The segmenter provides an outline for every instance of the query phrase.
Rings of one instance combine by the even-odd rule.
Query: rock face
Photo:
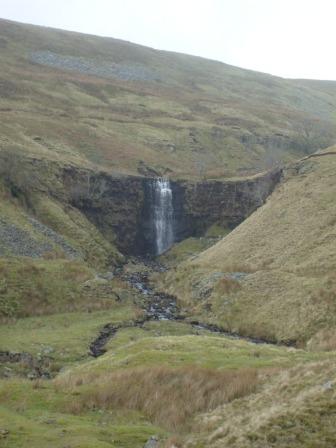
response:
[[[175,234],[177,240],[181,240],[189,236],[199,236],[210,226],[215,223],[228,228],[232,229],[238,225],[245,219],[255,210],[264,203],[267,197],[271,194],[275,187],[279,183],[282,174],[281,170],[275,170],[250,179],[234,181],[218,181],[184,182],[175,183],[173,192],[176,221],[175,222]]]
[[[127,254],[143,255],[148,254],[155,255],[157,251],[153,221],[152,187],[154,179],[134,176],[111,175],[103,172],[92,172],[84,170],[77,170],[72,167],[63,168],[62,176],[67,198],[71,203],[89,218],[108,240],[114,241],[122,253]],[[232,229],[239,224],[257,208],[262,205],[281,178],[281,170],[275,170],[246,180],[230,181],[203,181],[199,182],[181,181],[171,181],[173,209],[173,230],[175,241],[179,241],[190,236],[200,236],[210,225],[217,223]]]
[[[154,179],[147,177],[113,174],[101,171],[48,161],[34,159],[20,160],[24,166],[23,170],[29,177],[37,180],[32,184],[22,192],[29,204],[29,195],[37,191],[55,198],[62,203],[78,209],[96,226],[107,240],[114,243],[122,253],[135,255],[156,254],[155,235],[153,231],[153,208],[151,190]],[[170,182],[173,210],[172,223],[175,242],[190,236],[200,236],[212,224],[216,223],[233,229],[264,202],[281,178],[281,170],[275,170],[255,177],[241,180],[209,181],[192,182],[183,180]],[[15,191],[22,189],[20,185],[13,185]]]
[[[136,254],[140,253],[144,250],[141,235],[139,228],[144,201],[144,197],[143,178],[134,176],[114,176],[101,172],[93,172],[85,171],[81,172],[75,171],[71,168],[64,171],[63,176],[63,181],[68,193],[68,200],[77,208],[99,229],[106,239],[115,243],[120,251],[126,254]]]
[[[204,181],[200,182],[180,181],[171,182],[174,209],[173,222],[175,241],[179,241],[190,236],[201,236],[207,228],[216,223],[232,229],[243,221],[257,208],[262,205],[280,180],[282,174],[281,170],[275,170],[247,180],[233,181]],[[144,179],[144,188],[145,194],[141,220],[139,224],[141,245],[138,245],[142,253],[155,253],[155,246],[153,238],[153,224],[151,220],[151,206],[146,193],[150,179]]]

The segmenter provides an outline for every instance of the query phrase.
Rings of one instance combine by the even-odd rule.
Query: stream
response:
[[[168,321],[183,322],[190,325],[193,329],[204,330],[223,335],[232,339],[238,339],[257,344],[267,344],[276,345],[295,346],[295,342],[289,341],[290,342],[280,344],[275,341],[243,336],[228,331],[214,324],[203,323],[195,320],[190,320],[181,314],[176,302],[176,297],[162,292],[155,291],[150,285],[148,272],[135,272],[131,273],[121,273],[120,278],[125,281],[142,295],[145,305],[144,307],[145,315],[143,319],[133,321],[120,324],[113,324],[109,323],[104,326],[95,340],[93,340],[89,347],[89,354],[94,357],[98,357],[102,355],[106,352],[105,345],[121,328],[142,327],[147,321]],[[162,272],[166,269],[163,266],[155,263],[150,263],[150,269]]]

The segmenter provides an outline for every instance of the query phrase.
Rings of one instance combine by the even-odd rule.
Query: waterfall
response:
[[[172,196],[172,191],[169,180],[165,178],[158,178],[153,180],[152,184],[153,210],[153,222],[155,242],[156,255],[160,255],[171,247],[174,241],[173,219],[174,215]]]

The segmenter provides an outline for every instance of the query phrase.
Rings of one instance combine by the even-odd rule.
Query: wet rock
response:
[[[244,279],[250,273],[242,272],[231,272],[226,274],[226,277],[230,278],[230,279],[239,281]]]
[[[192,296],[196,299],[206,299],[210,297],[213,291],[213,289],[217,281],[225,276],[226,275],[222,272],[215,272],[210,275],[197,280],[192,283],[193,289]]]
[[[98,272],[97,277],[105,280],[110,281],[114,278],[114,273],[112,272],[106,272],[104,273],[99,273]]]
[[[159,440],[157,436],[151,436],[144,446],[144,448],[154,448],[158,447]]]
[[[322,387],[324,391],[331,391],[333,388],[333,382],[331,381],[326,381],[328,382],[324,383]]]
[[[181,321],[186,321],[186,316],[181,314],[176,302],[176,297],[171,295],[153,290],[149,283],[149,272],[142,272],[122,273],[120,270],[120,278],[126,282],[140,293],[144,302],[145,317],[139,320],[118,324],[109,323],[104,326],[95,340],[89,345],[89,354],[94,357],[98,357],[102,355],[106,352],[105,347],[107,341],[113,337],[120,328],[141,327],[148,321],[158,320]],[[188,322],[198,333],[198,330],[205,330],[216,333],[222,334],[234,339],[242,339],[256,344],[265,343],[273,344],[277,342],[254,338],[242,337],[236,332],[229,332],[219,326],[211,324],[204,324],[197,321],[190,321]],[[201,282],[205,282],[202,289],[210,288],[221,278],[228,275],[222,272],[217,272],[205,279],[201,279]],[[237,272],[232,274],[237,278],[242,279],[247,273]],[[283,344],[289,346],[295,344],[295,341],[288,341]]]
[[[1,351],[0,354],[0,363],[15,363],[22,362],[28,365],[32,365],[33,363],[33,358],[29,353],[21,352],[23,353],[6,351]]]
[[[110,324],[106,324],[100,332],[97,338],[90,344],[89,349],[89,354],[94,357],[98,357],[102,355],[106,352],[105,346],[108,340],[114,336],[117,331],[121,328],[121,325],[117,325],[108,323]]]
[[[41,354],[44,355],[48,355],[53,352],[54,352],[54,351],[53,347],[49,346],[44,347],[41,351]]]

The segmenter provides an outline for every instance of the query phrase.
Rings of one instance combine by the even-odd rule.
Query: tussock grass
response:
[[[95,271],[89,267],[82,261],[48,257],[48,259],[34,259],[27,257],[10,258],[0,259],[0,323],[5,323],[13,320],[31,316],[40,316],[60,313],[81,311],[90,312],[113,308],[121,296],[126,300],[133,297],[133,292],[127,285],[116,278],[108,282],[95,277]]]
[[[225,277],[223,277],[218,281],[216,285],[216,289],[219,293],[223,293],[224,294],[236,291],[240,289],[241,287],[239,281],[236,280],[231,278]]]
[[[155,434],[162,438],[166,436],[165,431],[158,427],[150,424],[139,413],[116,410],[112,412],[90,412],[86,414],[78,415],[64,412],[62,408],[64,403],[73,398],[57,391],[49,381],[32,382],[28,380],[8,379],[10,380],[0,380],[0,422],[1,430],[7,430],[8,434],[4,436],[5,431],[1,432],[0,446],[7,448],[43,448],[47,447],[52,448],[68,447],[85,448],[142,448],[151,435]]]
[[[106,322],[119,323],[134,319],[137,311],[130,300],[129,306],[119,304],[108,312],[75,313],[20,319],[14,324],[0,326],[0,340],[5,342],[4,349],[29,352],[36,356],[48,352],[55,368],[68,367],[52,381],[30,381],[13,378],[0,381],[0,426],[11,431],[7,442],[8,448],[30,445],[38,448],[47,445],[58,448],[60,431],[65,430],[62,440],[66,445],[104,447],[108,444],[132,448],[141,448],[152,434],[158,434],[161,440],[167,438],[167,448],[174,444],[179,448],[186,447],[185,437],[198,435],[200,429],[208,434],[216,429],[212,419],[209,423],[208,414],[219,417],[223,409],[233,406],[231,412],[238,417],[242,412],[247,419],[254,413],[252,404],[244,414],[245,399],[252,402],[263,386],[285,368],[300,363],[305,364],[291,371],[284,379],[294,378],[298,386],[304,388],[305,381],[303,371],[313,371],[309,361],[332,358],[332,354],[310,353],[304,351],[266,345],[258,345],[213,334],[193,328],[184,323],[170,322],[148,322],[141,328],[127,328],[119,331],[107,345],[107,353],[100,358],[92,359],[87,354],[88,345]],[[314,372],[328,377],[330,372],[321,364],[314,366]],[[280,393],[279,383],[271,392],[272,401],[277,400]]]
[[[60,378],[55,381],[58,388],[69,390],[73,393],[78,392],[77,396],[69,405],[68,410],[76,414],[92,409],[109,409],[122,408],[140,411],[154,423],[172,430],[180,429],[185,426],[194,415],[200,412],[210,411],[218,406],[249,394],[254,391],[258,383],[258,377],[256,369],[245,369],[234,371],[221,371],[193,366],[175,369],[163,367],[141,368],[112,372],[104,375],[88,374],[78,375],[71,377]]]
[[[211,413],[201,415],[197,418],[193,433],[183,445],[188,447],[235,448],[267,448],[314,447],[333,448],[336,443],[335,417],[336,413],[335,388],[336,373],[334,360],[329,361],[297,366],[270,376],[255,393],[222,407],[218,408]]]
[[[35,315],[42,315],[65,311],[75,311],[89,306],[82,288],[83,283],[92,277],[92,272],[83,262],[64,260],[36,260],[25,258],[0,259],[0,271],[1,275],[0,286],[0,318],[4,321],[9,318],[25,317]],[[103,304],[98,300],[96,304],[98,308]],[[92,307],[96,306],[92,302]]]
[[[314,335],[312,339],[308,341],[307,345],[308,349],[313,350],[332,351],[336,351],[336,331],[333,327],[329,329],[323,329],[316,334]]]

